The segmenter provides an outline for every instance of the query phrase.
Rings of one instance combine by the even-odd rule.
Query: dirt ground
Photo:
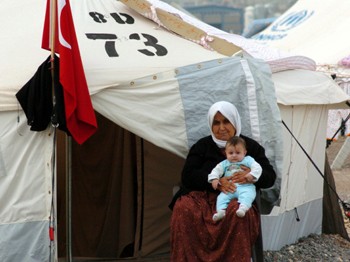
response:
[[[332,168],[334,178],[336,187],[336,191],[341,200],[347,203],[350,203],[350,153],[344,162],[343,166],[339,169]],[[333,162],[339,151],[343,145],[345,140],[348,137],[339,137],[338,140],[332,142],[327,149],[327,154],[328,160],[331,166]],[[344,216],[345,227],[346,227],[349,237],[350,235],[350,219]]]

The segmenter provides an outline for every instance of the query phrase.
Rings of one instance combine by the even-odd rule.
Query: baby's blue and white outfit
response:
[[[224,176],[231,176],[235,173],[242,170],[241,165],[251,168],[250,174],[254,177],[254,182],[256,182],[259,178],[261,176],[262,170],[261,166],[250,156],[246,156],[242,161],[233,163],[228,161],[227,159],[217,164],[208,177],[208,182],[211,183],[213,179],[218,179]],[[245,184],[240,184],[236,183],[236,191],[233,193],[227,193],[221,192],[218,197],[216,206],[217,210],[225,210],[232,199],[236,198],[240,204],[244,205],[248,208],[250,208],[256,196],[256,190],[255,185],[251,183]]]

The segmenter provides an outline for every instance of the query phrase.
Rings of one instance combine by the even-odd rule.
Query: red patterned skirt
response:
[[[251,249],[257,238],[259,231],[259,214],[257,210],[254,206],[246,213],[245,217],[241,218],[237,217],[236,212],[238,208],[238,201],[232,200],[226,211],[226,215],[224,219],[216,223],[211,219],[215,211],[216,201],[217,194],[201,191],[193,191],[186,195],[182,196],[177,200],[173,210],[171,221],[171,262],[197,262],[201,261],[206,262],[247,261],[251,261]]]

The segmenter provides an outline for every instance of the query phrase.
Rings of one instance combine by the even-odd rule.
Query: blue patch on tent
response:
[[[293,12],[289,14],[281,20],[273,24],[271,28],[271,31],[276,32],[283,32],[288,31],[304,22],[311,17],[314,13],[314,11],[304,10],[302,10],[297,12]]]
[[[314,13],[314,11],[306,10],[302,10],[297,12],[293,12],[289,14],[280,20],[277,21],[273,23],[270,29],[271,33],[267,33],[265,32],[259,33],[251,37],[251,38],[262,41],[270,41],[279,40],[284,38],[288,35],[288,31],[296,27],[304,22],[310,18]]]

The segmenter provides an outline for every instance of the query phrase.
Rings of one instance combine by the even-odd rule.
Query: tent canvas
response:
[[[312,0],[308,1],[298,1],[290,8],[278,18],[267,28],[253,37],[261,43],[265,43],[271,47],[277,47],[282,50],[291,52],[297,55],[301,55],[309,57],[315,61],[318,66],[327,65],[333,67],[337,67],[339,61],[349,54],[348,46],[346,43],[348,36],[344,33],[347,29],[347,25],[350,19],[346,13],[350,6],[349,2],[345,0],[338,1],[336,6],[332,0],[324,0],[321,5],[317,0]]]
[[[225,87],[228,91],[243,82],[244,88],[237,91],[239,95],[249,92],[267,98],[260,106],[270,111],[272,127],[279,129],[280,111],[282,119],[288,116],[287,123],[292,129],[300,130],[298,117],[316,122],[320,126],[324,125],[324,115],[329,104],[337,104],[349,99],[340,89],[326,97],[321,95],[335,87],[333,82],[323,74],[300,69],[276,72],[272,75],[266,63],[261,60],[247,56],[227,58],[220,54],[210,51],[160,28],[121,3],[114,1],[95,2],[91,0],[82,2],[72,2],[73,14],[90,92],[95,110],[119,126],[111,137],[118,142],[112,152],[126,151],[130,157],[120,160],[120,156],[109,154],[107,159],[126,161],[128,165],[123,165],[118,161],[116,173],[131,177],[136,172],[136,181],[124,181],[125,189],[143,186],[137,193],[135,224],[127,226],[128,236],[118,235],[118,247],[113,252],[120,253],[127,243],[134,241],[134,256],[139,257],[155,256],[169,252],[168,237],[170,212],[164,204],[171,198],[173,182],[178,181],[180,166],[196,131],[187,128],[186,116],[194,110],[184,105],[182,95],[197,102],[203,100],[203,108],[201,112],[205,115],[207,108],[213,101],[207,100],[207,93],[212,94],[214,100],[226,98]],[[0,200],[0,232],[2,236],[0,244],[2,261],[21,260],[24,256],[30,261],[40,260],[45,261],[57,255],[56,240],[50,242],[48,229],[52,221],[51,196],[57,194],[53,183],[55,167],[51,161],[55,151],[55,138],[52,128],[40,133],[33,133],[28,130],[24,114],[20,109],[14,95],[31,76],[48,54],[39,48],[43,21],[45,1],[26,1],[27,8],[17,1],[6,1],[0,24],[6,24],[7,33],[2,35],[1,55],[4,59],[0,66],[2,77],[0,81],[1,130],[0,151]],[[312,219],[304,219],[294,225],[294,232],[268,231],[264,233],[265,249],[276,249],[312,232],[320,233],[322,207],[318,208],[322,197],[322,181],[309,166],[304,173],[308,178],[302,180],[305,194],[297,194],[291,188],[300,181],[292,179],[294,174],[288,173],[288,180],[282,179],[280,205],[272,211],[274,221],[269,215],[263,216],[263,227],[268,228],[274,222],[294,218],[294,208],[298,207],[302,215],[312,215]],[[138,57],[139,51],[145,49],[144,42],[136,41],[136,47],[127,49],[134,41],[128,41],[131,34],[145,35],[156,35],[160,43],[174,54],[170,60],[157,57],[157,63]],[[283,151],[292,153],[282,161],[277,156],[272,162],[281,164],[281,176],[287,175],[291,162],[305,168],[305,159],[298,154],[295,144],[283,133]],[[126,32],[115,44],[122,60],[109,60],[106,48],[106,41],[93,40],[87,37],[88,33],[112,33]],[[324,160],[324,146],[315,139],[320,129],[316,130],[307,149],[322,167]],[[302,81],[297,77],[303,75],[310,82],[303,90],[316,92],[312,100],[305,102],[305,96],[294,94],[292,103],[288,104],[288,98],[294,87],[302,86]],[[85,241],[91,251],[91,245],[99,252],[92,254],[99,257],[116,255],[107,254],[100,242],[93,242],[91,232],[85,232],[87,237],[81,242],[81,235],[75,235],[75,240],[81,244]],[[279,131],[268,141],[262,136],[260,142],[265,143],[271,157],[280,148]],[[92,146],[89,152],[87,144],[79,148],[74,157],[80,158],[84,155],[98,155],[103,147]],[[135,27],[125,23],[118,24],[113,17],[116,9],[123,18],[131,17],[137,21]],[[258,128],[251,122],[244,128],[252,136],[264,131],[263,125]],[[199,89],[195,93],[185,87],[197,86],[190,79],[194,76],[196,80],[203,78],[203,90]],[[239,104],[233,96],[244,116],[254,111],[247,109],[248,102]],[[107,235],[113,224],[106,223],[97,238]],[[88,188],[98,191],[98,180],[96,176]],[[164,177],[173,163],[174,173],[169,174],[174,181]],[[12,42],[25,43],[27,48],[19,49]],[[81,199],[88,199],[95,191],[83,193]],[[103,14],[107,21],[100,19],[94,20],[96,13]],[[269,238],[281,239],[268,247]],[[261,125],[267,120],[260,118],[262,114],[255,114]],[[121,200],[128,199],[128,195],[119,192]],[[221,71],[221,78],[209,73]],[[91,203],[87,206],[99,207],[101,203]],[[73,164],[76,169],[83,161],[77,161]],[[110,208],[110,212],[102,212],[107,216],[116,211]],[[219,89],[212,83],[221,80]],[[76,184],[86,182],[84,175]],[[178,50],[186,50],[184,55],[178,55]],[[271,68],[277,69],[276,65],[269,60]],[[224,79],[231,79],[234,83],[226,83]],[[308,209],[315,209],[315,213],[304,211]],[[88,218],[83,215],[78,223]],[[122,228],[124,224],[118,222],[117,227]],[[99,170],[105,163],[95,166]],[[97,218],[100,213],[89,214]],[[110,207],[123,201],[117,200]],[[116,214],[119,222],[124,220]],[[15,31],[20,28],[24,30],[19,33]],[[111,31],[107,25],[113,24]],[[292,83],[289,78],[296,79]],[[22,59],[30,55],[29,59]],[[102,225],[97,223],[96,228]]]
[[[309,1],[298,1],[267,28],[253,37],[257,41],[268,46],[278,48],[285,51],[292,52],[297,55],[307,56],[311,58],[316,62],[317,70],[335,76],[335,80],[343,89],[348,94],[350,94],[350,69],[348,61],[350,53],[348,45],[349,37],[346,33],[348,27],[349,21],[348,11],[350,7],[350,3],[346,0],[338,1],[334,6],[334,1],[328,0],[320,2],[315,0]],[[333,138],[337,139],[340,133],[336,133],[341,123],[350,113],[350,109],[347,107],[342,110],[333,110],[329,112],[328,126],[327,131],[327,139]],[[350,135],[350,122],[348,121],[345,126],[345,135]]]

